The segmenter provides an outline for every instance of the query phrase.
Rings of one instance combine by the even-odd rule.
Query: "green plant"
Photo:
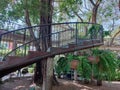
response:
[[[8,53],[9,52],[11,51],[7,49],[1,49],[0,51],[0,55],[4,55]]]
[[[55,67],[56,72],[58,75],[59,76],[64,73],[64,74],[68,72],[70,69],[70,67],[68,63],[68,59],[65,57],[59,57],[61,58],[57,61],[57,65]]]
[[[78,56],[79,59],[78,59],[80,63],[79,64],[77,70],[80,75],[81,73],[81,78],[89,80],[91,75],[91,65],[89,61],[87,60],[87,56]]]
[[[34,73],[34,68],[28,68],[29,73]]]
[[[118,58],[116,63],[117,63],[116,73],[115,80],[120,81],[120,59]],[[113,80],[114,80],[114,79],[113,78]]]
[[[101,26],[99,25],[93,25],[89,28],[88,35],[89,33],[92,39],[98,38],[97,37],[97,35],[99,31],[101,28]]]
[[[70,64],[72,60],[78,60],[79,59],[78,56],[70,54],[66,55],[66,57],[60,57],[59,60],[58,60],[56,65],[55,66],[55,70],[59,77],[61,74],[67,74],[71,69]]]
[[[96,78],[99,80],[105,79],[106,78],[108,80],[113,80],[111,79],[115,78],[116,69],[117,67],[117,62],[116,64],[117,59],[115,54],[108,50],[104,50],[94,49],[92,51],[94,55],[99,56],[100,61],[96,64],[95,63],[94,68],[95,66],[94,71],[96,75]]]

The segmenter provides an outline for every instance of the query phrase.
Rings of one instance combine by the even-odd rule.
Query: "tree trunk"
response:
[[[96,23],[97,13],[97,11],[98,7],[94,7],[92,11],[92,23]]]
[[[50,56],[47,60],[47,62],[44,67],[45,68],[47,69],[44,71],[42,72],[44,72],[43,81],[43,88],[42,86],[43,90],[52,90],[52,86],[53,74],[53,58],[51,57]],[[45,61],[45,60],[44,59],[44,61]]]
[[[29,12],[27,6],[25,9],[25,19],[27,26],[31,27],[32,26],[31,23],[29,16]],[[40,51],[40,49],[39,42],[37,41],[35,42],[34,43],[34,44],[37,50]],[[29,29],[31,37],[35,40],[36,38],[32,29]],[[27,0],[26,1],[26,6],[27,4]]]
[[[40,25],[45,24],[51,24],[52,22],[52,0],[41,0],[40,3]],[[49,47],[51,47],[51,38],[50,33],[51,35],[51,25],[47,25],[47,26],[40,27],[40,34],[42,37],[40,40],[41,45],[40,43],[41,49],[41,50],[46,52]],[[47,76],[46,72],[47,70],[46,71],[47,67],[46,69],[47,65],[47,60],[42,60],[36,64],[36,68],[35,71],[36,69],[34,77],[34,82],[37,84],[42,84],[44,79],[45,81],[46,79],[46,74]]]
[[[110,47],[112,45],[115,38],[120,32],[120,29],[112,38],[110,43]]]
[[[97,80],[97,86],[102,86],[102,80]]]
[[[92,13],[92,23],[96,23],[97,21],[97,14],[98,8],[102,0],[97,0],[95,3],[94,0],[89,0],[93,6]]]
[[[42,79],[42,73],[41,64],[42,66],[41,61],[38,63],[36,63],[35,74],[34,73],[35,78],[34,76],[34,81],[36,84],[41,84],[43,80]],[[28,26],[32,26],[31,23],[29,15],[29,12],[27,6],[27,0],[25,0],[26,7],[25,10],[25,21],[27,25]],[[28,30],[30,31],[30,34],[33,40],[34,39],[35,41],[36,38],[32,29]],[[37,41],[35,42],[34,43],[35,46],[37,51],[40,51],[40,47],[38,42]],[[38,83],[38,82],[39,82],[40,83]]]
[[[46,52],[49,46],[50,48],[51,46],[51,36],[48,34],[51,34],[51,25],[44,27],[40,27],[40,34],[42,37],[40,41],[42,41],[39,43],[38,41],[34,42],[34,44],[36,48],[37,51],[41,51],[41,50]],[[43,24],[51,24],[52,22],[52,0],[40,0],[40,22],[41,26]],[[47,67],[46,69],[47,64],[47,60],[40,60],[40,62],[36,63],[35,71],[34,76],[34,81],[37,85],[41,85],[43,82],[43,77],[45,80],[46,76],[46,71]],[[27,0],[25,0],[26,7],[25,10],[25,19],[27,26],[32,26],[31,23],[29,13],[29,11],[27,7]],[[36,38],[32,29],[29,30],[30,32],[31,37],[35,40]],[[40,49],[40,44],[41,42],[41,47]],[[48,35],[50,36],[47,36]],[[46,36],[48,37],[45,37]]]

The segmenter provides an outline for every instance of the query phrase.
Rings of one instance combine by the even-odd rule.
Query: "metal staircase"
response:
[[[84,22],[68,22],[66,23],[58,23],[43,25],[33,26],[6,32],[1,34],[0,37],[0,55],[1,59],[0,64],[0,77],[2,77],[5,75],[9,74],[9,73],[21,68],[39,61],[45,58],[60,54],[62,54],[75,51],[94,47],[99,46],[103,44],[103,29],[101,25],[97,24],[90,23]],[[39,51],[37,51],[36,46],[36,44],[38,48],[41,48],[41,42],[42,38],[47,39],[48,39],[49,36],[51,39],[51,47],[49,47],[47,52]],[[50,25],[51,27],[51,34],[45,35],[41,35],[40,31],[45,27],[45,28],[49,28]],[[98,27],[93,29],[91,33],[90,31],[93,26]]]

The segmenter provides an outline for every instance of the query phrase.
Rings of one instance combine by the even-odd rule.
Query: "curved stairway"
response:
[[[2,61],[0,61],[0,78],[10,73],[19,69],[37,62],[44,59],[52,56],[76,51],[80,50],[94,47],[99,46],[103,44],[103,30],[102,26],[98,24],[93,24],[84,22],[70,22],[68,23],[57,23],[53,24],[41,25],[23,28],[21,29],[9,31],[1,34],[0,37],[0,56],[2,59]],[[46,52],[41,51],[37,51],[36,47],[40,48],[41,48],[41,41],[43,37],[46,41],[46,39],[51,38],[51,45]],[[51,34],[45,35],[41,35],[40,31],[44,29],[42,28],[46,28],[49,29],[50,25],[51,27]],[[93,30],[92,33],[88,33],[90,29],[93,25],[98,27],[100,27]],[[37,47],[36,46],[37,44]]]

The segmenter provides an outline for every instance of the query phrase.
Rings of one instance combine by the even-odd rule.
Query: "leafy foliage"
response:
[[[40,7],[40,5],[39,0],[33,0],[35,1],[31,0],[27,1],[25,0],[21,0],[19,1],[15,2],[17,3],[11,4],[11,7],[12,9],[8,11],[8,15],[9,17],[14,19],[17,20],[24,18],[25,9],[28,9],[29,11],[30,18],[32,23],[38,23],[39,21],[39,15],[40,11],[38,7]]]
[[[39,24],[40,22],[40,18],[39,20],[40,16],[40,4],[39,0],[28,0],[30,1],[26,0],[2,0],[2,3],[0,3],[1,8],[0,9],[0,17],[1,15],[0,20],[0,25],[3,29],[4,28],[10,29],[8,28],[9,26],[14,28],[11,29],[15,28],[13,25],[18,27],[23,26],[27,25],[26,24],[25,19],[25,10],[27,9],[28,11],[30,20],[33,25],[35,24]]]
[[[77,71],[81,78],[89,80],[91,77],[92,73],[95,73],[93,74],[96,79],[102,80],[106,79],[104,80],[114,80],[118,79],[119,81],[120,77],[120,73],[119,68],[120,68],[119,64],[120,65],[119,61],[116,56],[115,53],[111,52],[112,51],[106,50],[92,49],[92,55],[95,56],[99,57],[100,61],[98,63],[94,64],[93,64],[88,60],[88,56],[90,56],[86,54],[85,56],[80,56],[69,54],[65,57],[61,57],[57,63],[56,70],[56,72],[60,74],[61,73],[67,73],[70,69],[70,62],[73,60],[78,60],[79,62],[77,69]]]
[[[61,12],[62,11],[66,11],[67,15],[71,17],[74,17],[74,12],[78,12],[78,5],[81,5],[82,4],[82,0],[63,0],[63,1],[60,5]]]
[[[100,61],[99,62],[99,63],[95,65],[95,69],[96,67],[95,72],[97,73],[97,77],[102,79],[105,78],[108,80],[110,80],[114,79],[116,74],[114,73],[116,73],[117,65],[117,58],[115,54],[108,50],[102,50],[94,49],[93,52],[94,55],[99,56]]]
[[[92,71],[91,65],[87,58],[87,56],[77,56],[80,58],[78,59],[80,63],[79,64],[77,70],[79,74],[80,74],[82,78],[87,79],[89,80],[91,76],[91,69]]]
[[[70,69],[68,62],[68,59],[65,57],[59,57],[61,58],[57,61],[57,65],[55,67],[56,73],[57,71],[58,76],[60,76],[60,74],[64,73],[64,74],[68,72]]]
[[[82,3],[82,0],[61,0],[63,1],[59,4],[59,8],[58,9],[60,10],[60,14],[58,18],[59,18],[60,21],[62,21],[66,19],[66,16],[69,20],[71,18],[75,18],[76,15],[74,14],[79,12],[79,7]],[[64,16],[65,16],[65,17],[64,18]]]
[[[91,38],[97,38],[97,35],[101,28],[101,26],[99,25],[92,25],[89,29],[88,34],[90,34]]]
[[[103,34],[104,38],[106,36],[108,36],[110,35],[110,31],[104,31]]]

